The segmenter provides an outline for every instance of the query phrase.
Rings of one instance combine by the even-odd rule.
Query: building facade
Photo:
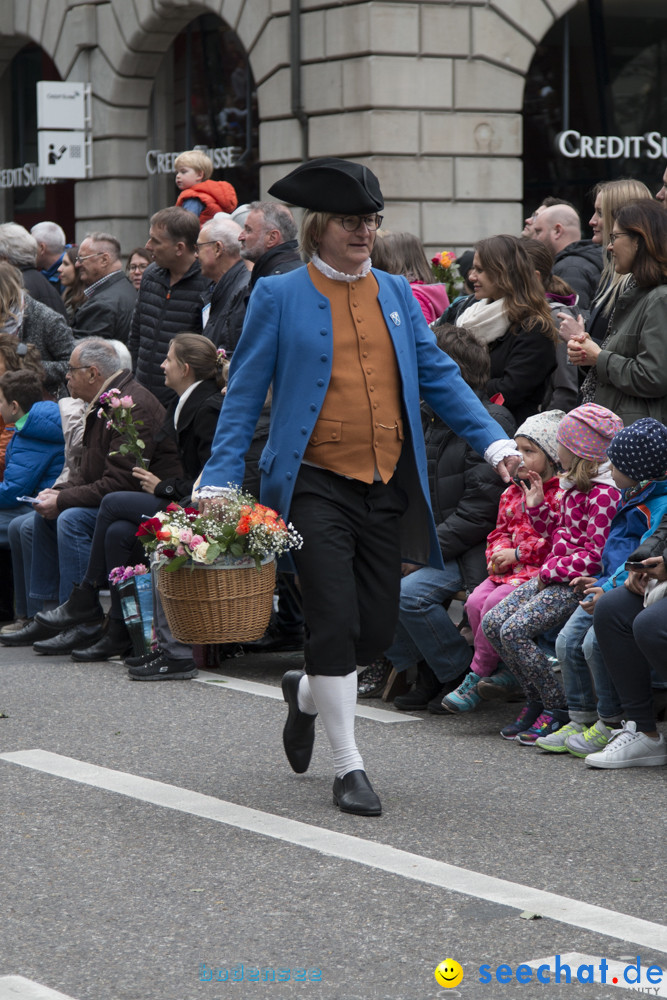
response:
[[[571,69],[564,64],[575,50],[567,17],[580,15],[595,36],[595,11],[627,9],[629,18],[646,11],[658,24],[646,27],[646,45],[662,43],[667,14],[662,0],[233,0],[0,0],[0,92],[3,112],[0,136],[0,183],[5,217],[27,222],[56,217],[77,241],[92,228],[113,231],[126,249],[145,241],[150,213],[175,201],[172,153],[199,143],[215,151],[219,177],[237,184],[241,201],[264,196],[273,181],[304,159],[331,154],[365,161],[382,180],[387,228],[416,232],[430,249],[465,247],[490,232],[520,232],[526,203],[540,191],[539,182],[558,187],[561,168],[582,167],[582,156],[570,156],[584,130],[569,96]],[[84,180],[53,184],[18,183],[35,143],[31,88],[40,73],[48,78],[92,84],[92,175]],[[535,129],[556,130],[547,154],[523,147],[526,114]],[[606,157],[570,181],[583,190],[590,177],[629,166],[629,159]],[[611,121],[601,122],[599,108],[588,127],[613,131]],[[555,144],[565,127],[571,131],[564,155]],[[543,77],[562,71],[562,94],[557,81],[539,86]],[[662,137],[664,110],[661,102],[653,130]],[[661,156],[656,158],[655,179],[662,174]],[[529,182],[525,191],[524,176],[531,155]],[[612,84],[597,80],[603,95]],[[23,172],[34,183],[37,172]]]

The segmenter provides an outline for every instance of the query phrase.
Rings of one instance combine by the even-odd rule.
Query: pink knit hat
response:
[[[578,457],[592,461],[606,461],[607,448],[614,437],[623,427],[622,419],[608,409],[595,403],[586,403],[570,411],[559,423],[557,431],[557,441]]]

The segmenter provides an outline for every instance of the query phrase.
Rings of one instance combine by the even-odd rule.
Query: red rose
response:
[[[162,522],[157,518],[150,518],[140,524],[135,534],[136,537],[147,536],[156,536],[158,531],[161,527]]]

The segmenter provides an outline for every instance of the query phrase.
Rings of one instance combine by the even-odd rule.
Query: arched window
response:
[[[573,202],[587,219],[590,213],[589,191],[597,182],[622,177],[636,177],[653,190],[658,190],[667,159],[667,8],[666,0],[636,0],[620,3],[615,0],[581,0],[553,26],[538,47],[527,75],[524,99],[524,199],[527,212],[533,210],[546,195],[555,195]]]

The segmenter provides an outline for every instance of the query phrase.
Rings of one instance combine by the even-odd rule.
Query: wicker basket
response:
[[[271,557],[257,570],[254,564],[242,567],[217,565],[211,566],[195,563],[172,572],[160,568],[158,574],[158,589],[169,627],[175,638],[185,643],[208,644],[256,641],[265,633],[270,618],[275,581],[275,559]]]

